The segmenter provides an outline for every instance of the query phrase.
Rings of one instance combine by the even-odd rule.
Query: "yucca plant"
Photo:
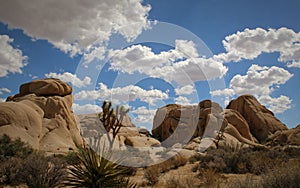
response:
[[[109,152],[104,155],[104,148],[99,156],[93,149],[86,147],[88,148],[82,148],[76,153],[81,163],[73,165],[69,170],[70,175],[66,180],[64,185],[72,187],[79,187],[100,188],[127,187],[131,188],[136,186],[134,184],[130,183],[129,179],[127,175],[130,169],[126,167],[119,165],[117,161],[113,161]]]

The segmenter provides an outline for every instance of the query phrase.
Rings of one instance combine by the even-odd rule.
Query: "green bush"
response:
[[[23,159],[30,155],[33,151],[33,149],[19,139],[13,140],[7,135],[5,133],[0,139],[0,164],[11,157],[18,157]]]
[[[28,187],[51,188],[57,187],[61,185],[67,174],[66,171],[66,164],[56,157],[50,156],[47,157],[40,153],[33,153],[28,157],[24,160],[24,164],[20,173],[20,178],[25,182]]]
[[[211,169],[221,173],[230,173],[241,174],[250,173],[258,175],[267,173],[272,170],[275,166],[280,165],[286,162],[290,159],[300,157],[299,152],[294,149],[283,149],[279,148],[271,149],[260,149],[242,148],[238,150],[233,151],[229,148],[221,148],[219,149],[209,150],[206,155],[201,156],[197,156],[197,160],[200,161],[198,166],[198,170],[202,169]],[[195,157],[191,160],[195,163]],[[194,171],[196,168],[194,166]]]

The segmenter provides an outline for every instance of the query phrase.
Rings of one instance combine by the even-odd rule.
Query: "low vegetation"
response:
[[[9,185],[13,186],[20,185],[26,185],[29,187],[38,187],[43,188],[50,187],[48,188],[60,186],[67,174],[66,169],[66,163],[60,159],[56,157],[52,156],[46,156],[42,153],[35,151],[28,146],[19,139],[15,140],[11,140],[7,135],[3,135],[0,140],[0,151],[1,155],[0,172],[0,185]]]

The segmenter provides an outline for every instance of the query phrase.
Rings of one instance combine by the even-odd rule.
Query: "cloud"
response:
[[[175,48],[168,51],[163,51],[158,54],[153,53],[151,48],[140,45],[134,45],[121,50],[110,50],[109,55],[111,58],[111,69],[122,72],[131,74],[136,73],[146,74],[147,75],[154,78],[160,78],[169,82],[175,82],[181,85],[185,85],[197,81],[208,80],[223,76],[227,72],[228,68],[224,66],[221,62],[216,61],[212,58],[206,59],[208,58],[199,57],[195,45],[192,41],[176,40],[175,43],[176,44]],[[186,47],[185,51],[181,51]]]
[[[6,100],[6,98],[0,98],[0,103],[3,102],[7,101]]]
[[[102,46],[97,46],[99,47],[93,47],[90,51],[89,53],[85,53],[83,56],[84,63],[82,64],[86,66],[95,59],[102,60],[105,58],[106,47]]]
[[[156,89],[148,90],[143,89],[138,86],[131,85],[123,87],[117,87],[109,89],[105,84],[101,83],[99,85],[99,90],[84,90],[77,93],[74,96],[76,100],[108,100],[113,102],[114,103],[119,104],[125,102],[139,100],[146,102],[150,104],[154,104],[156,101],[168,99],[168,94]]]
[[[242,75],[238,74],[231,79],[229,88],[222,90],[216,90],[210,92],[212,96],[222,96],[226,98],[226,101],[228,101],[230,96],[231,97],[235,95],[251,94],[257,97],[260,102],[265,105],[271,109],[276,113],[282,113],[291,107],[290,105],[292,101],[289,97],[281,95],[281,96],[277,98],[273,98],[270,96],[275,89],[280,87],[280,85],[285,84],[293,75],[286,70],[282,68],[274,66],[270,67],[253,64],[248,70],[246,75]]]
[[[175,98],[175,103],[185,105],[189,104],[192,102],[187,98],[182,96],[178,96],[180,97]]]
[[[274,89],[274,87],[279,87],[279,85],[285,84],[293,75],[286,70],[282,68],[274,66],[270,67],[264,66],[262,67],[258,65],[254,64],[248,69],[247,74],[243,76],[239,74],[235,75],[230,82],[230,88],[232,88],[236,94],[240,95],[249,93],[260,96],[263,95],[269,95]]]
[[[282,113],[291,108],[291,105],[292,101],[289,97],[281,95],[277,98],[273,98],[269,96],[260,96],[258,100],[263,104],[269,107],[270,110],[275,113]]]
[[[24,1],[20,0],[10,0],[1,2],[0,11],[0,20],[5,23],[11,28],[21,29],[29,36],[35,39],[45,39],[59,49],[73,56],[89,49],[91,44],[98,40],[99,43],[103,43],[109,40],[110,36],[114,33],[118,33],[125,37],[128,41],[137,37],[143,30],[150,27],[150,23],[148,19],[148,13],[152,8],[148,5],[142,5],[141,0],[91,0],[87,1],[77,0],[64,0],[62,1],[44,0],[45,1],[31,0]]]
[[[176,88],[175,91],[176,95],[189,95],[196,91],[194,87],[192,86],[194,85],[188,85],[178,88]]]
[[[89,104],[81,105],[74,103],[72,107],[75,114],[87,114],[98,113],[102,111],[102,108],[100,106],[96,105]]]
[[[290,29],[284,27],[277,29],[271,29],[265,30],[261,28],[251,29],[245,29],[244,31],[233,34],[228,36],[223,40],[223,44],[226,50],[226,53],[222,53],[214,56],[214,59],[219,61],[226,62],[238,62],[244,59],[248,60],[252,60],[256,58],[263,53],[268,53],[279,52],[280,56],[279,55],[278,61],[286,63],[288,67],[300,67],[300,33],[297,33]]]
[[[65,82],[69,82],[70,83],[74,86],[80,88],[84,87],[91,84],[91,78],[87,76],[82,80],[80,79],[74,74],[68,72],[64,72],[63,74],[54,73],[50,72],[51,73],[45,74],[46,77],[51,78],[57,78]]]
[[[136,122],[148,123],[152,123],[153,122],[153,118],[156,112],[156,110],[154,109],[148,109],[144,106],[142,106],[130,112],[137,115],[137,117],[133,120]]]
[[[28,57],[23,55],[22,51],[14,47],[10,44],[15,40],[6,35],[0,35],[0,77],[4,77],[8,75],[10,73],[17,73],[21,74],[22,72],[21,68],[22,68],[27,65],[27,61]]]
[[[186,56],[191,58],[195,58],[199,57],[198,50],[197,52],[196,45],[192,42],[194,41],[182,40],[176,40],[175,42],[175,46],[176,46],[175,50],[182,53]]]
[[[7,93],[12,93],[10,92],[12,91],[7,88],[0,88],[0,95],[4,93],[4,92]]]
[[[220,90],[221,89],[212,91],[209,93],[213,96],[223,96],[227,97],[235,95],[235,91],[234,90],[229,88],[224,88],[226,89]]]

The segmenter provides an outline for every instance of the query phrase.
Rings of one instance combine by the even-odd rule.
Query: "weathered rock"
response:
[[[250,130],[249,126],[247,122],[244,118],[238,111],[231,109],[224,109],[223,113],[224,115],[224,117],[227,121],[229,123],[236,128],[240,135],[245,138],[253,142],[256,140],[251,133]]]
[[[199,110],[198,105],[189,106],[185,106],[174,104],[172,104],[158,109],[154,117],[152,133],[153,137],[163,142],[162,144],[165,146],[171,146],[176,143],[180,143],[187,142],[192,138],[197,128],[198,123],[199,119]]]
[[[275,146],[278,145],[296,145],[300,146],[300,125],[299,125],[296,127],[288,130],[280,131],[279,131],[272,135],[271,134],[267,140],[266,146],[267,145]]]
[[[256,98],[251,95],[243,95],[234,100],[231,101],[227,107],[227,109],[233,109],[239,112],[244,118],[247,122],[249,126],[251,132],[254,137],[261,143],[263,143],[267,138],[269,136],[277,131],[280,131],[287,130],[287,127],[279,120],[275,117],[273,113],[264,106],[259,103]]]
[[[157,146],[161,145],[159,141],[151,137],[149,131],[146,129],[141,128],[137,128],[131,121],[130,117],[126,115],[123,120],[122,125],[117,135],[113,148],[117,150],[121,149],[127,146],[138,148]],[[101,135],[102,137],[100,141],[103,145],[105,141],[108,146],[109,142],[107,137],[107,133],[103,126],[101,121],[99,119],[97,114],[86,114],[84,115],[78,115],[78,121],[82,129],[83,137],[90,143],[95,141],[94,138],[99,138]],[[113,134],[110,134],[111,139]]]
[[[160,146],[160,142],[159,141],[155,139],[150,137],[134,136],[132,137],[126,137],[125,144],[129,146],[131,146],[137,148],[145,147]]]
[[[6,134],[13,138],[19,138],[33,147],[33,148],[44,151],[48,153],[58,153],[65,154],[70,150],[74,150],[79,146],[83,146],[83,140],[80,134],[80,131],[71,108],[73,101],[71,86],[57,79],[45,79],[34,81],[24,84],[20,87],[20,93],[12,97],[9,97],[9,102],[1,103],[0,106],[0,134]]]
[[[171,104],[164,107],[158,109],[154,117],[153,127],[152,132],[153,137],[160,140],[164,146],[171,146],[176,143],[182,143],[184,144],[191,140],[192,138],[206,136],[214,136],[216,131],[220,130],[223,124],[223,118],[220,112],[222,112],[222,108],[219,104],[212,102],[209,100],[205,100],[196,105],[185,105]]]
[[[19,95],[23,96],[29,94],[33,93],[37,95],[38,96],[63,96],[70,95],[72,92],[72,87],[66,83],[58,79],[52,78],[45,78],[47,79],[35,80],[24,84],[20,86],[20,90]]]

